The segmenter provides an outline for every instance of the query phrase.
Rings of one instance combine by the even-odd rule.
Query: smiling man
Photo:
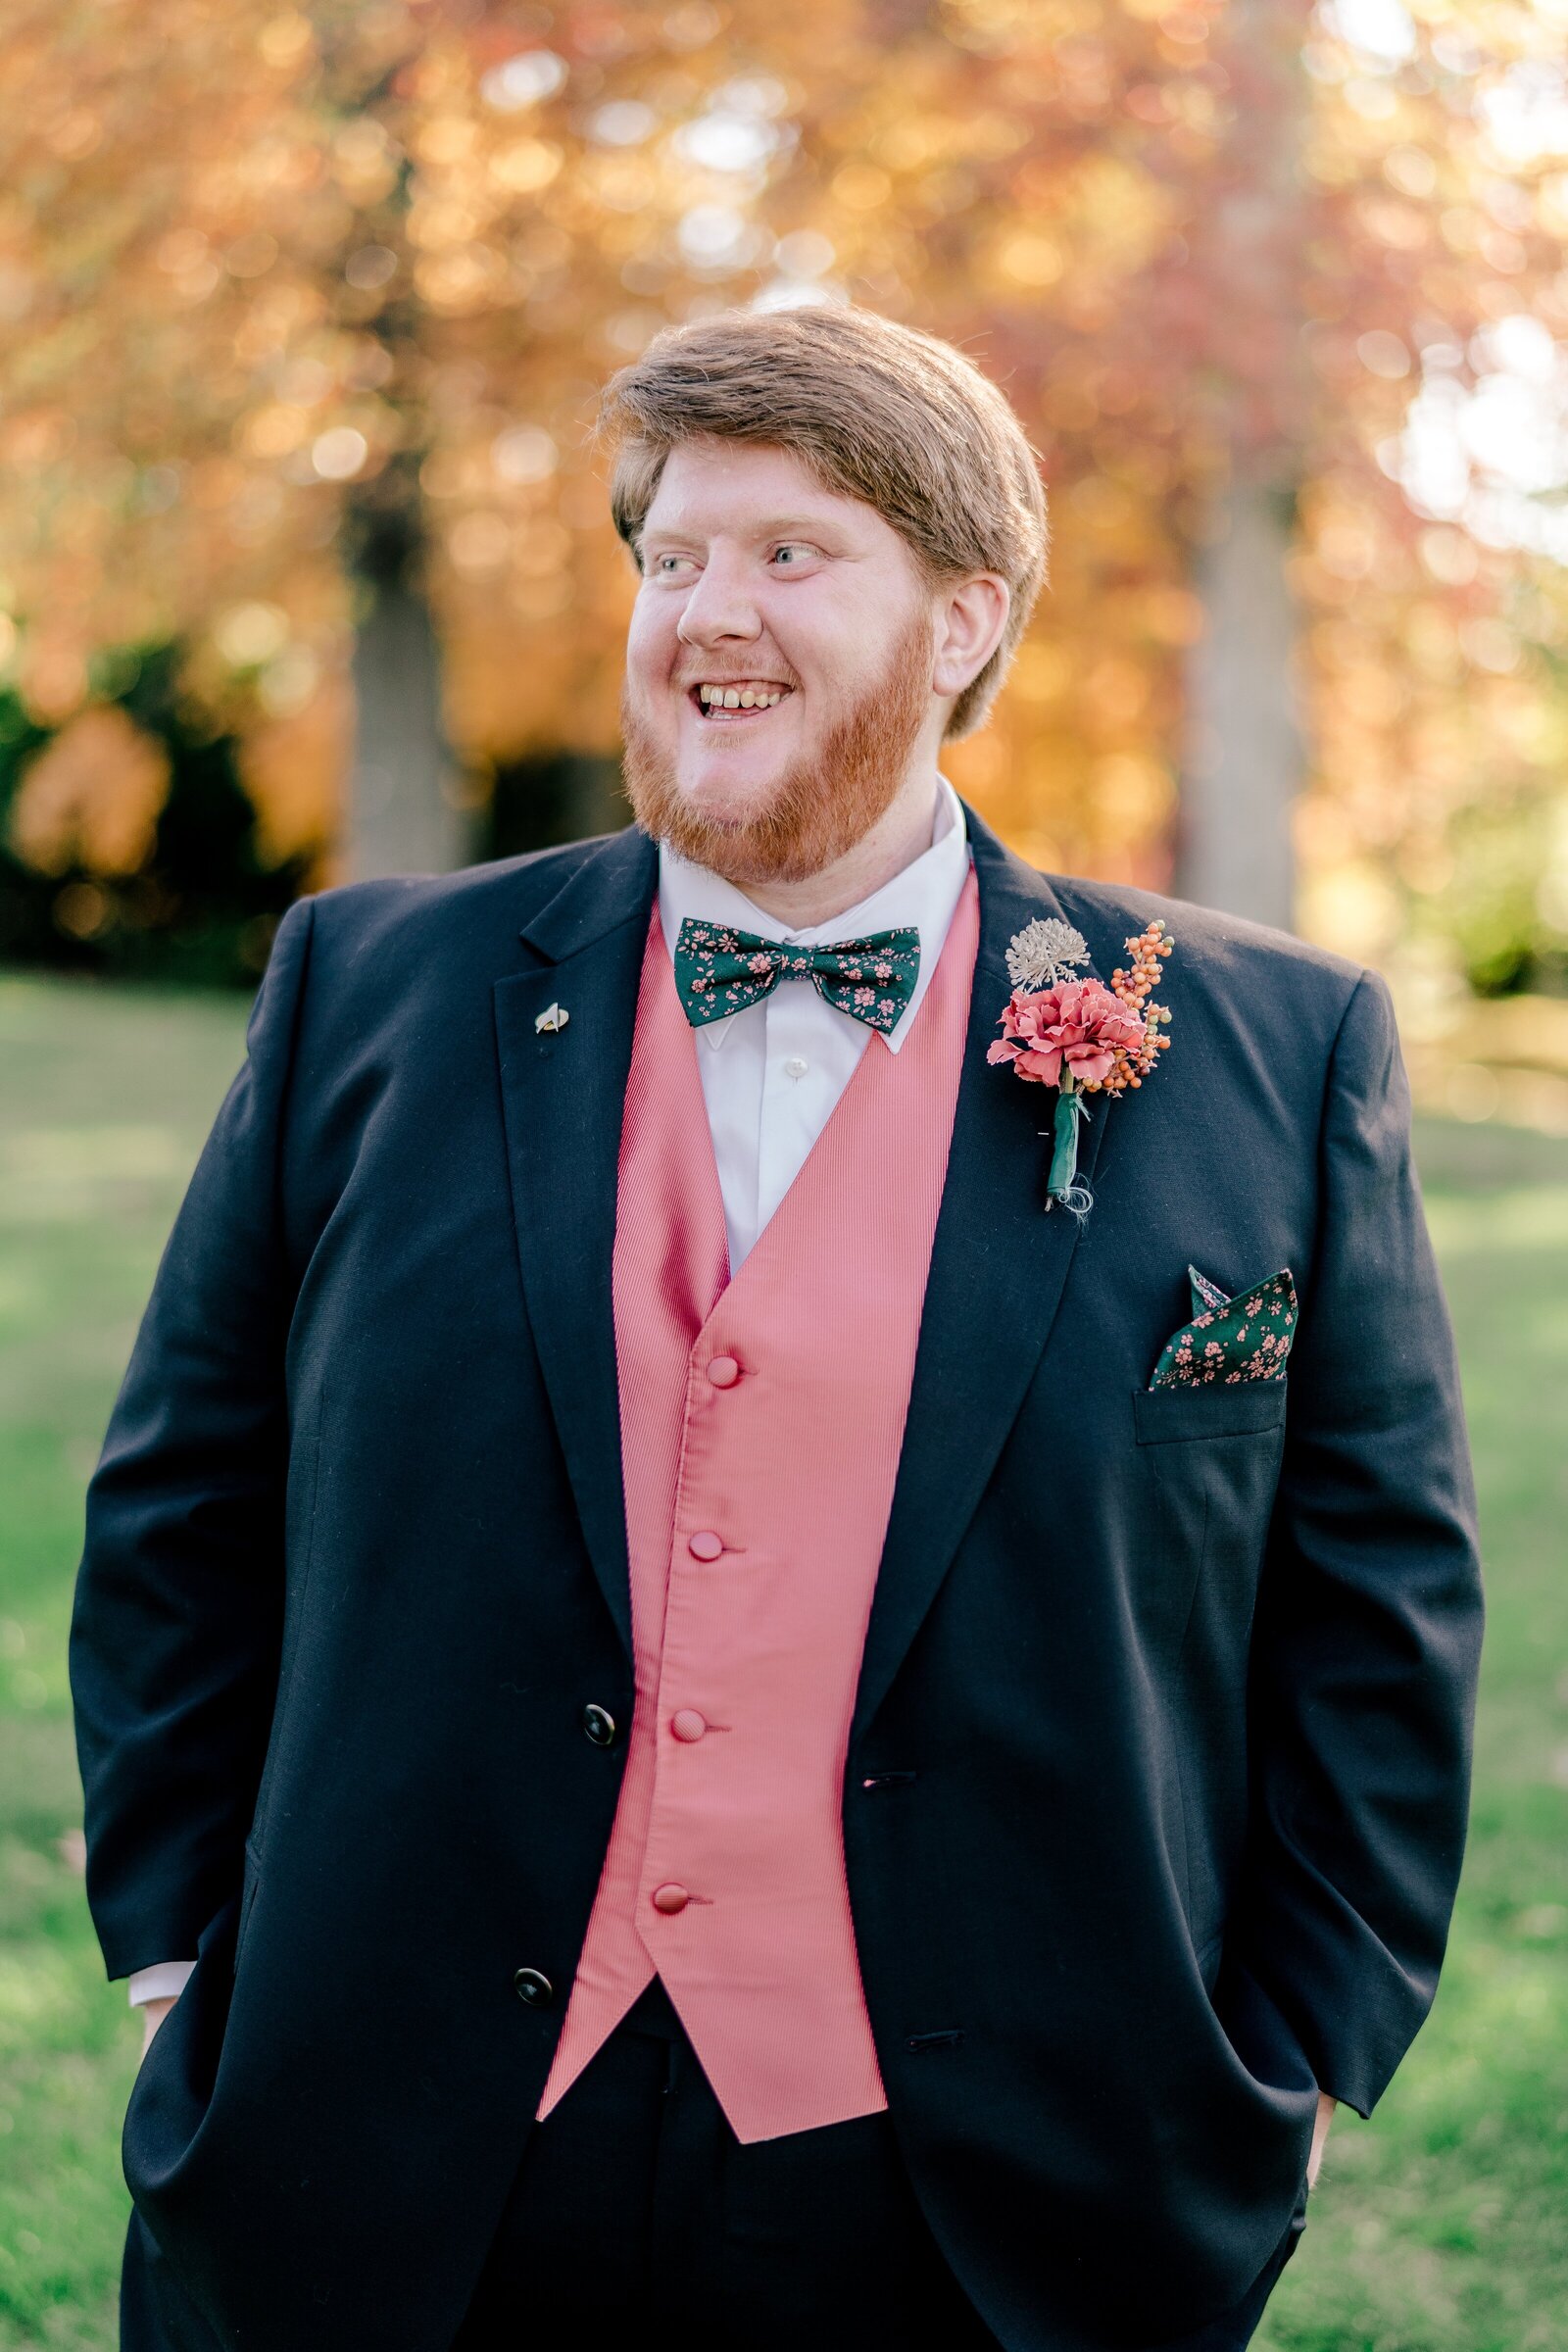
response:
[[[1462,1847],[1480,1592],[1451,1341],[1409,1163],[1407,1103],[1387,992],[1372,974],[1243,922],[1022,866],[942,777],[941,743],[983,722],[1044,576],[1046,509],[1032,455],[1008,404],[957,351],[859,311],[722,316],[661,335],[607,394],[614,518],[640,572],[622,698],[632,831],[468,873],[328,892],[284,921],[232,1088],[176,1222],[92,1486],[72,1646],[93,1907],[109,1968],[147,2008],[149,2045],[126,2117],[125,2352],[551,2352],[654,2324],[700,2347],[1003,2346],[1014,2352],[1241,2352],[1294,2246],[1335,2101],[1370,2111],[1432,2001]]]

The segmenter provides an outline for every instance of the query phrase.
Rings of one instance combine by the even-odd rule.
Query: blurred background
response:
[[[1159,887],[1286,926],[1387,972],[1399,1004],[1430,1213],[1458,1322],[1485,1513],[1493,1612],[1473,1840],[1452,1955],[1433,2021],[1372,2124],[1338,2128],[1305,2245],[1269,2311],[1258,2352],[1553,2352],[1568,2342],[1568,1607],[1562,1575],[1568,1252],[1568,0],[694,0],[491,5],[482,0],[7,0],[0,40],[0,2346],[109,2347],[123,2210],[116,2138],[139,2038],[86,1928],[63,1648],[85,1481],[173,1206],[241,1047],[246,1004],[290,899],[338,880],[498,857],[620,824],[615,706],[632,573],[611,528],[590,427],[600,384],[663,323],[728,306],[860,302],[956,340],[1007,389],[1039,452],[1053,509],[1053,578],[991,726],[945,760],[956,784],[1032,862]]]

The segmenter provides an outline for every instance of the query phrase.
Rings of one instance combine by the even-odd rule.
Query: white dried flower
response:
[[[1072,967],[1089,961],[1089,950],[1081,933],[1058,918],[1036,918],[1013,937],[1006,952],[1006,962],[1015,987],[1032,991],[1053,987],[1071,974]]]

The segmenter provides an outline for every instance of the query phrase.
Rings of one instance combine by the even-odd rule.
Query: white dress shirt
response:
[[[783,1199],[877,1032],[827,1003],[808,978],[781,979],[762,1001],[696,1030],[699,1067],[726,1217],[730,1273],[735,1274]],[[882,1043],[897,1054],[927,989],[969,870],[969,855],[962,807],[949,781],[940,780],[931,846],[880,889],[822,925],[791,931],[715,874],[661,847],[658,906],[670,956],[683,918],[745,929],[771,941],[809,948],[907,925],[919,929],[920,969],[909,1003]]]
[[[796,1177],[877,1032],[827,1003],[808,978],[781,979],[762,1001],[696,1030],[697,1055],[726,1218],[731,1276],[737,1271]],[[784,944],[812,947],[908,925],[920,931],[920,966],[910,1001],[882,1045],[897,1054],[929,985],[971,864],[962,807],[949,780],[940,777],[931,845],[880,889],[821,926],[790,931],[723,879],[661,847],[658,890],[661,924],[671,956],[684,917],[747,930]],[[132,2006],[180,1993],[195,1961],[165,1961],[131,1973],[127,1991]]]

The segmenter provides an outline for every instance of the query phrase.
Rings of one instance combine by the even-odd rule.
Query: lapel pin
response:
[[[536,1017],[535,1025],[536,1033],[557,1033],[564,1029],[569,1019],[568,1009],[554,1002]]]

